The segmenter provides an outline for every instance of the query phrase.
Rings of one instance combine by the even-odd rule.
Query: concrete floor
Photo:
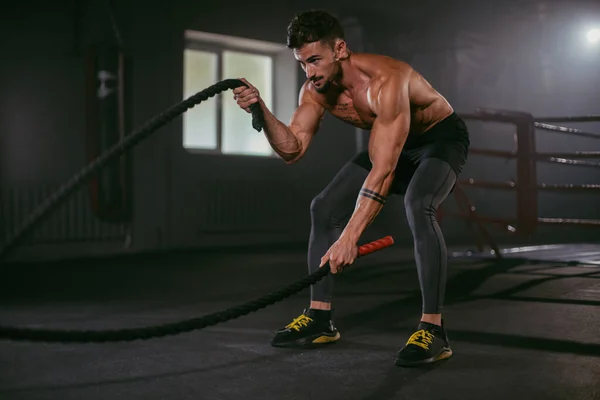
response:
[[[128,342],[73,344],[0,341],[0,399],[57,399],[64,400],[129,399],[262,399],[419,400],[448,399],[599,400],[600,392],[600,267],[562,266],[547,262],[530,265],[518,260],[454,260],[450,262],[445,319],[455,357],[430,368],[406,369],[394,366],[395,351],[407,340],[419,320],[420,300],[416,271],[409,251],[394,247],[361,259],[337,278],[335,299],[336,321],[343,339],[327,348],[308,350],[275,349],[268,344],[274,332],[299,314],[307,304],[308,289],[276,304],[237,319],[195,331],[166,337]],[[165,254],[43,264],[11,265],[4,267],[0,290],[0,325],[55,329],[103,330],[150,326],[194,318],[247,302],[302,279],[307,274],[304,250],[297,251]]]

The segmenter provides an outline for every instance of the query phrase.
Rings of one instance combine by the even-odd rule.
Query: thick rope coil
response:
[[[196,105],[226,90],[248,85],[237,79],[225,79],[199,92],[180,103],[173,106],[169,109],[150,120],[140,128],[128,135],[118,143],[97,158],[85,167],[51,195],[35,209],[28,216],[14,232],[6,238],[4,245],[0,249],[0,260],[6,257],[19,243],[27,233],[47,216],[49,212],[60,204],[74,191],[87,181],[96,172],[116,157],[129,150],[151,134]],[[254,129],[260,132],[264,125],[264,116],[259,105],[255,103],[250,106],[252,113],[252,125]]]
[[[247,303],[201,317],[152,327],[114,330],[96,331],[55,330],[22,328],[6,326],[0,326],[0,339],[5,339],[17,341],[89,343],[87,342],[110,342],[142,340],[187,332],[200,329],[239,317],[266,307],[299,292],[305,288],[317,282],[327,275],[331,271],[328,264],[318,270],[293,284]],[[392,236],[388,236],[361,246],[358,250],[358,258],[390,246],[394,243]]]

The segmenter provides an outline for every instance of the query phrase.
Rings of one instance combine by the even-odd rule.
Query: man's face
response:
[[[294,56],[300,63],[307,76],[307,79],[311,81],[318,93],[325,93],[329,88],[332,81],[339,75],[340,67],[339,57],[337,60],[333,49],[327,44],[318,41],[306,44],[300,48],[293,50]]]

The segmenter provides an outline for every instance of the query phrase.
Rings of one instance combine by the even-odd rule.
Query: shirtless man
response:
[[[245,80],[249,87],[237,87],[233,92],[238,105],[248,112],[251,104],[259,102],[265,116],[264,132],[274,150],[288,164],[295,163],[303,157],[326,112],[357,127],[370,130],[368,149],[358,154],[343,167],[325,189],[313,199],[311,206],[311,228],[308,252],[309,273],[314,272],[328,263],[332,273],[311,287],[310,307],[289,324],[278,331],[272,341],[273,346],[286,347],[333,343],[341,337],[332,320],[331,301],[335,274],[354,262],[357,256],[357,243],[363,232],[379,213],[389,195],[403,195],[409,224],[414,240],[414,248],[422,299],[422,317],[415,332],[397,354],[396,365],[405,366],[425,364],[452,356],[441,314],[445,292],[447,251],[443,236],[436,219],[436,210],[451,191],[467,158],[469,138],[466,126],[446,100],[417,72],[405,63],[386,56],[351,52],[345,42],[343,29],[335,17],[323,11],[312,10],[295,15],[288,27],[287,44],[305,72],[307,79],[300,90],[298,107],[287,125],[276,118],[264,104],[257,89]]]

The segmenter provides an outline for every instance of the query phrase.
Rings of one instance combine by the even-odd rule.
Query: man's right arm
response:
[[[239,106],[250,113],[249,105],[258,101],[263,111],[265,123],[263,129],[266,137],[274,151],[288,164],[294,163],[304,156],[310,142],[317,131],[323,118],[325,111],[323,107],[313,98],[306,88],[306,82],[302,87],[299,94],[299,106],[294,112],[288,125],[278,120],[266,106],[258,94],[257,90],[249,84],[246,80],[241,79],[250,86],[247,88],[236,88],[234,91]]]
[[[275,118],[273,114],[264,107],[265,115],[265,134],[272,147],[275,151],[286,163],[291,164],[296,162],[304,156],[312,139],[319,128],[325,112],[324,108],[313,99],[303,86],[299,95],[299,106],[294,112],[287,126],[283,123]]]

